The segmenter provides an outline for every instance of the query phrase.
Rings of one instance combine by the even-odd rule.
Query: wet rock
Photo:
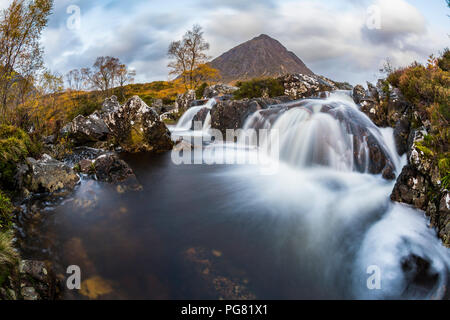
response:
[[[65,189],[66,190],[73,190],[80,180],[79,176],[69,167],[63,163],[56,160],[46,154],[45,154],[38,160],[31,158],[27,158],[27,163],[30,168],[30,180],[28,188],[31,191],[37,193],[51,193]]]
[[[39,295],[36,291],[34,287],[25,287],[21,289],[21,295],[22,295],[24,300],[31,301],[35,301],[40,300],[40,296]]]
[[[79,146],[99,141],[105,140],[110,132],[101,115],[97,111],[89,116],[85,117],[81,115],[77,116],[73,121],[64,127],[61,131],[61,135],[67,135],[76,146]]]
[[[371,98],[363,98],[360,102],[360,110],[368,116],[374,124],[380,127],[385,127],[387,126],[386,115],[384,111],[383,106]]]
[[[75,167],[74,170],[80,173],[87,174],[93,173],[95,170],[94,166],[93,165],[93,161],[87,159],[83,159],[85,160],[81,160]]]
[[[206,108],[201,109],[194,117],[192,121],[191,131],[192,130],[194,130],[194,123],[197,122],[201,122],[203,126],[203,124],[204,124],[208,114],[209,114],[210,110],[210,109]]]
[[[395,126],[394,131],[394,138],[397,151],[400,155],[402,155],[408,152],[408,140],[411,127],[411,125],[409,120],[406,116],[398,120]]]
[[[174,145],[173,151],[177,152],[186,151],[184,150],[188,151],[194,149],[194,145],[193,145],[189,142],[183,139],[179,141]]]
[[[421,174],[413,165],[408,165],[403,168],[402,172],[398,178],[397,182],[391,195],[391,200],[394,201],[408,204],[413,205],[417,208],[426,211],[429,200],[428,196],[428,192],[431,188],[431,184],[425,175]]]
[[[197,279],[196,286],[203,286],[215,299],[226,300],[253,300],[257,297],[249,290],[248,286],[249,282],[244,272],[235,268],[223,255],[219,250],[208,250],[204,248],[190,248],[184,252],[184,256],[188,264],[188,270],[194,269],[195,276],[190,280]]]
[[[368,91],[368,96],[373,100],[378,103],[379,101],[380,103],[380,95],[377,87],[375,87],[372,83],[368,82],[367,81]]]
[[[41,261],[29,260],[21,260],[19,268],[19,272],[22,274],[26,274],[30,276],[34,279],[43,282],[48,282],[49,280],[49,273],[48,271],[45,263]]]
[[[409,149],[408,154],[408,162],[416,168],[420,172],[424,175],[431,175],[430,172],[432,168],[432,161],[429,157],[424,151],[422,144],[427,134],[426,128],[422,128],[417,130],[412,131],[408,140]]]
[[[256,111],[268,108],[271,105],[276,105],[284,102],[280,99],[262,98],[248,100],[250,99],[227,101],[219,101],[211,110],[211,127],[214,129],[219,129],[225,137],[227,129],[239,129],[243,127],[247,118]]]
[[[96,176],[98,180],[118,185],[123,192],[130,190],[135,191],[142,190],[142,187],[139,183],[133,171],[126,162],[122,160],[115,154],[109,154],[101,156],[94,161],[93,166],[94,167]]]
[[[46,299],[44,300],[54,299],[58,293],[58,282],[53,273],[53,272],[45,262],[33,260],[22,260],[19,265],[21,294],[24,300],[39,300]]]
[[[196,98],[196,94],[194,90],[190,90],[184,94],[178,95],[175,105],[175,108],[177,111],[184,112],[192,106],[192,102],[197,99]]]
[[[94,160],[100,156],[102,155],[111,153],[112,152],[102,149],[100,149],[88,147],[75,147],[70,154],[65,155],[64,159],[63,157],[63,162],[69,165],[73,166],[83,160]]]
[[[364,87],[360,85],[358,85],[354,87],[353,92],[353,97],[355,104],[361,104],[359,103],[363,100],[362,99],[366,98],[366,91]]]
[[[144,101],[137,96],[134,96],[116,111],[107,115],[106,123],[113,137],[115,144],[120,146],[124,151],[132,153],[143,152],[162,152],[171,150],[173,146],[170,132],[164,123],[160,121],[158,114],[152,109],[146,105]]]
[[[217,85],[210,86],[206,88],[205,89],[203,95],[204,97],[209,99],[215,97],[234,94],[233,93],[238,90],[238,88],[233,86],[231,86],[224,84],[215,84]]]

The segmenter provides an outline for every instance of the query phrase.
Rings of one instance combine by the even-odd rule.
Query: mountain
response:
[[[211,67],[219,70],[222,76],[222,81],[228,83],[240,80],[247,80],[255,78],[276,77],[288,74],[299,73],[310,75],[314,74],[294,53],[289,51],[278,41],[265,34],[263,34],[255,38],[237,46],[210,62]]]

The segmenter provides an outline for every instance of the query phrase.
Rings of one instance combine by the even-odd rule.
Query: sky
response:
[[[168,80],[167,50],[171,41],[178,40],[195,24],[201,25],[211,48],[207,54],[214,58],[235,46],[264,33],[276,39],[302,59],[312,71],[338,81],[347,81],[353,84],[375,81],[380,75],[378,71],[387,58],[395,66],[404,66],[414,61],[425,62],[429,54],[437,54],[450,45],[450,11],[443,0],[250,0],[55,0],[54,12],[42,37],[46,65],[50,70],[64,74],[72,69],[92,66],[97,56],[115,56],[137,71],[136,82],[146,82],[158,80]],[[0,0],[0,7],[5,7],[11,0]]]

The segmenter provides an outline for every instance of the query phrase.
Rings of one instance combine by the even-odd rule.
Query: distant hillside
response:
[[[223,54],[211,62],[211,66],[219,70],[222,77],[222,82],[230,83],[239,80],[247,80],[255,78],[277,77],[288,74],[301,73],[309,75],[315,74],[293,53],[289,51],[278,41],[267,35],[263,34],[234,48]]]

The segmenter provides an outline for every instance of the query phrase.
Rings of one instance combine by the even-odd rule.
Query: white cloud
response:
[[[443,49],[448,43],[448,37],[431,26],[420,11],[405,0],[345,1],[341,0],[321,1],[310,0],[258,1],[243,2],[233,0],[223,1],[183,1],[171,2],[159,0],[110,1],[64,0],[56,2],[55,13],[42,41],[46,49],[46,62],[50,68],[60,72],[66,72],[71,69],[91,65],[98,55],[115,55],[138,71],[137,81],[167,79],[167,65],[166,52],[170,41],[180,38],[184,32],[195,23],[199,23],[204,27],[205,35],[211,46],[210,55],[215,57],[237,45],[262,33],[271,35],[300,57],[313,71],[341,81],[360,82],[373,79],[381,62],[389,56],[396,65],[404,65],[415,60],[424,61],[428,55]],[[78,3],[82,10],[82,29],[74,32],[67,29],[65,23],[68,16],[65,10],[68,4]],[[381,11],[381,30],[369,30],[366,26],[366,11],[369,5],[378,5]],[[6,1],[0,0],[0,5]]]

